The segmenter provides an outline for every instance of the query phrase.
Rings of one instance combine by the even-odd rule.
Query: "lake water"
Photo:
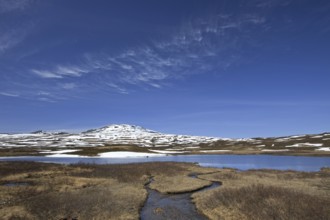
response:
[[[202,166],[207,167],[214,167],[221,168],[226,167],[235,168],[240,170],[257,169],[270,169],[287,170],[310,171],[317,171],[324,167],[330,167],[330,157],[316,157],[294,156],[284,156],[262,155],[179,155],[175,156],[154,157],[132,158],[108,158],[88,157],[74,158],[62,157],[64,158],[39,156],[35,157],[30,156],[22,157],[0,157],[0,161],[29,161],[44,162],[68,164],[75,163],[84,163],[107,164],[134,163],[163,161],[184,162],[188,162],[197,163]]]

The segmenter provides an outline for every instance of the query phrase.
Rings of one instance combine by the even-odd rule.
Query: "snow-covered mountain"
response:
[[[201,143],[208,143],[220,140],[219,138],[196,136],[165,134],[154,131],[139,126],[122,124],[120,125],[111,125],[97,129],[93,129],[78,134],[60,133],[40,132],[42,131],[26,134],[0,134],[0,147],[23,147],[27,146],[36,147],[64,147],[71,146],[69,147],[82,146],[98,146],[114,144],[131,144],[143,147],[156,147],[178,145],[197,145]]]
[[[53,133],[40,131],[27,134],[0,134],[0,149],[19,147],[34,147],[39,149],[47,147],[58,148],[69,148],[117,145],[135,145],[141,147],[155,148],[164,147],[164,149],[175,151],[177,153],[181,153],[193,151],[197,152],[198,150],[203,153],[222,152],[231,152],[245,150],[249,150],[255,152],[304,152],[308,151],[321,152],[330,152],[330,133],[317,134],[313,135],[306,135],[279,137],[263,138],[238,139],[220,138],[197,136],[180,135],[172,134],[165,134],[133,125],[122,124],[120,125],[112,125],[75,134],[65,133],[61,132]],[[150,151],[159,152],[163,149],[149,149]]]
[[[107,126],[97,129],[90,130],[83,132],[83,134],[92,136],[96,136],[100,138],[111,138],[122,137],[126,136],[134,138],[135,137],[144,137],[152,135],[160,135],[161,133],[151,130],[139,126],[133,125],[122,124],[120,125],[111,125]]]

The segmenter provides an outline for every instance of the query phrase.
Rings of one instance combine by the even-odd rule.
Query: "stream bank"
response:
[[[219,182],[213,182],[209,185],[189,192],[179,193],[169,193],[165,194],[161,193],[154,189],[150,189],[149,185],[153,182],[153,178],[150,178],[150,181],[145,186],[148,193],[148,196],[146,201],[140,212],[140,220],[147,220],[151,219],[156,220],[177,219],[184,220],[208,220],[205,216],[198,212],[194,204],[191,200],[192,193],[199,192],[212,189],[217,187],[222,184]],[[197,174],[193,174],[188,177],[194,178],[198,178]]]

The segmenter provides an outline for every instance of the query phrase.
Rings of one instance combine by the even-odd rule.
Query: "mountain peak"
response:
[[[105,126],[100,129],[135,129],[148,130],[140,126],[127,124],[112,124]]]
[[[191,136],[185,135],[165,134],[144,128],[140,126],[135,125],[123,124],[112,124],[100,128],[87,131],[82,133],[82,138],[90,138],[101,142],[105,142],[113,144],[132,144],[140,146],[149,147],[156,147],[169,146],[173,144],[178,145],[189,145],[190,146],[197,145],[200,143],[206,143],[213,142],[219,139],[216,138]]]
[[[158,132],[147,129],[140,126],[135,125],[123,124],[112,124],[100,128],[91,130],[84,132],[85,133],[90,133],[109,134],[113,134],[117,135],[126,134],[140,134],[138,135],[147,134],[153,134],[158,133]]]

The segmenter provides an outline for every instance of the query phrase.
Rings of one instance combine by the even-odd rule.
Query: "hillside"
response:
[[[1,152],[20,152],[23,148],[25,152],[34,154],[32,148],[38,152],[47,149],[55,150],[58,149],[69,149],[69,151],[73,149],[83,149],[86,151],[94,148],[93,152],[97,152],[101,149],[104,149],[100,152],[121,150],[128,151],[138,151],[169,154],[173,154],[222,153],[254,154],[263,153],[271,154],[273,153],[280,154],[313,154],[317,155],[330,153],[330,133],[326,133],[310,135],[298,135],[282,137],[236,139],[196,136],[169,134],[165,134],[138,126],[132,125],[123,124],[119,125],[111,125],[96,129],[86,131],[76,134],[60,132],[45,132],[41,131],[24,134],[0,134],[0,148]]]

